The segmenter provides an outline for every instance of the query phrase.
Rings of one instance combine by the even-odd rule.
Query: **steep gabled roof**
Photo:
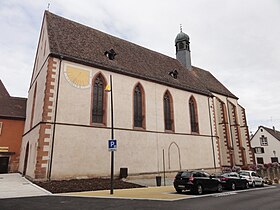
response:
[[[233,93],[232,93],[221,83],[208,71],[196,67],[192,67],[193,71],[192,72],[201,82],[201,83],[205,85],[206,88],[210,91],[214,93],[217,93],[226,96],[238,99]]]
[[[97,30],[80,24],[56,15],[46,11],[45,14],[45,19],[47,23],[47,28],[49,39],[49,44],[51,55],[66,60],[115,72],[151,81],[165,85],[209,96],[212,96],[211,91],[232,97],[237,98],[218,81],[211,73],[194,67],[195,72],[187,70],[178,60],[140,46]],[[109,59],[103,54],[112,48],[117,54],[114,60]],[[179,73],[176,80],[168,74],[175,69]]]
[[[178,88],[207,95],[212,95],[200,82],[197,78],[196,78],[175,59],[169,57],[129,42],[77,23],[58,16],[46,11],[47,28],[49,37],[50,50],[53,55],[59,56],[63,56],[63,58],[86,64],[128,75],[154,81],[160,83]],[[117,54],[114,60],[107,59],[103,52],[113,49]],[[177,79],[172,78],[168,73],[176,69],[179,74]]]
[[[9,94],[6,89],[1,80],[0,81],[0,117],[7,118],[16,118],[25,119],[26,115],[26,98],[12,97]]]
[[[259,126],[263,128],[274,137],[278,140],[280,141],[280,132],[276,130],[266,127],[262,126]]]

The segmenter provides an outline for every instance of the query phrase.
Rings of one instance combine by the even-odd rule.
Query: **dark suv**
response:
[[[178,172],[175,178],[173,183],[175,188],[178,193],[180,193],[185,190],[189,190],[193,193],[201,195],[204,191],[209,191],[222,192],[222,185],[219,179],[213,176],[210,176],[207,172],[203,171],[180,171],[182,172]]]

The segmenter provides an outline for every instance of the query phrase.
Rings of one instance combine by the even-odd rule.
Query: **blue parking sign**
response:
[[[108,140],[108,150],[111,151],[116,151],[117,149],[117,140],[113,139],[114,140]]]

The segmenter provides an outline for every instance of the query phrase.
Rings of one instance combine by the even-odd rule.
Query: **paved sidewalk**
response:
[[[50,195],[51,193],[39,187],[17,173],[12,173],[10,174],[0,174],[0,199],[5,198],[27,197],[35,196],[39,196]]]
[[[138,184],[143,186],[147,186],[146,188],[142,188],[120,189],[115,189],[113,195],[110,195],[110,191],[108,190],[93,191],[79,192],[66,193],[60,194],[65,196],[84,197],[107,198],[116,198],[133,199],[156,200],[172,201],[177,200],[189,198],[193,197],[193,195],[183,194],[177,194],[173,186],[173,178],[166,178],[165,180],[161,179],[161,186],[156,188],[156,179],[154,178],[145,179],[141,178],[135,178],[133,179],[127,179],[126,182]]]
[[[128,182],[138,184],[144,186],[151,187],[155,187],[156,185],[156,180],[155,178],[145,179],[140,179],[142,178],[136,179],[129,179],[129,178],[125,181]],[[165,181],[162,177],[161,182],[161,186],[173,186],[173,184],[174,178],[166,178]]]
[[[160,187],[152,187],[142,188],[120,189],[115,189],[113,195],[111,195],[109,190],[92,191],[80,192],[67,193],[59,194],[58,195],[66,196],[83,197],[105,198],[130,199],[135,199],[154,200],[171,201],[184,199],[188,198],[192,198],[195,196],[186,194],[177,194],[173,186],[162,186]]]

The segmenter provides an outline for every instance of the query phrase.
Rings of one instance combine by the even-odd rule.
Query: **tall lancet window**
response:
[[[100,74],[94,79],[93,84],[93,90],[92,109],[92,122],[95,123],[101,123],[105,124],[105,114],[106,114],[105,110],[106,106],[105,101],[105,81],[101,74]]]
[[[170,131],[174,131],[173,108],[172,98],[169,92],[167,90],[166,93],[164,95],[164,101],[163,99],[164,105],[164,116],[165,130]]]
[[[191,128],[191,132],[199,133],[198,115],[197,106],[197,105],[194,97],[192,96],[189,101],[189,105],[190,117]]]
[[[134,90],[134,96],[133,100],[134,108],[134,127],[137,128],[145,128],[145,120],[144,122],[145,115],[144,96],[144,92],[142,86],[139,84],[137,84]]]

